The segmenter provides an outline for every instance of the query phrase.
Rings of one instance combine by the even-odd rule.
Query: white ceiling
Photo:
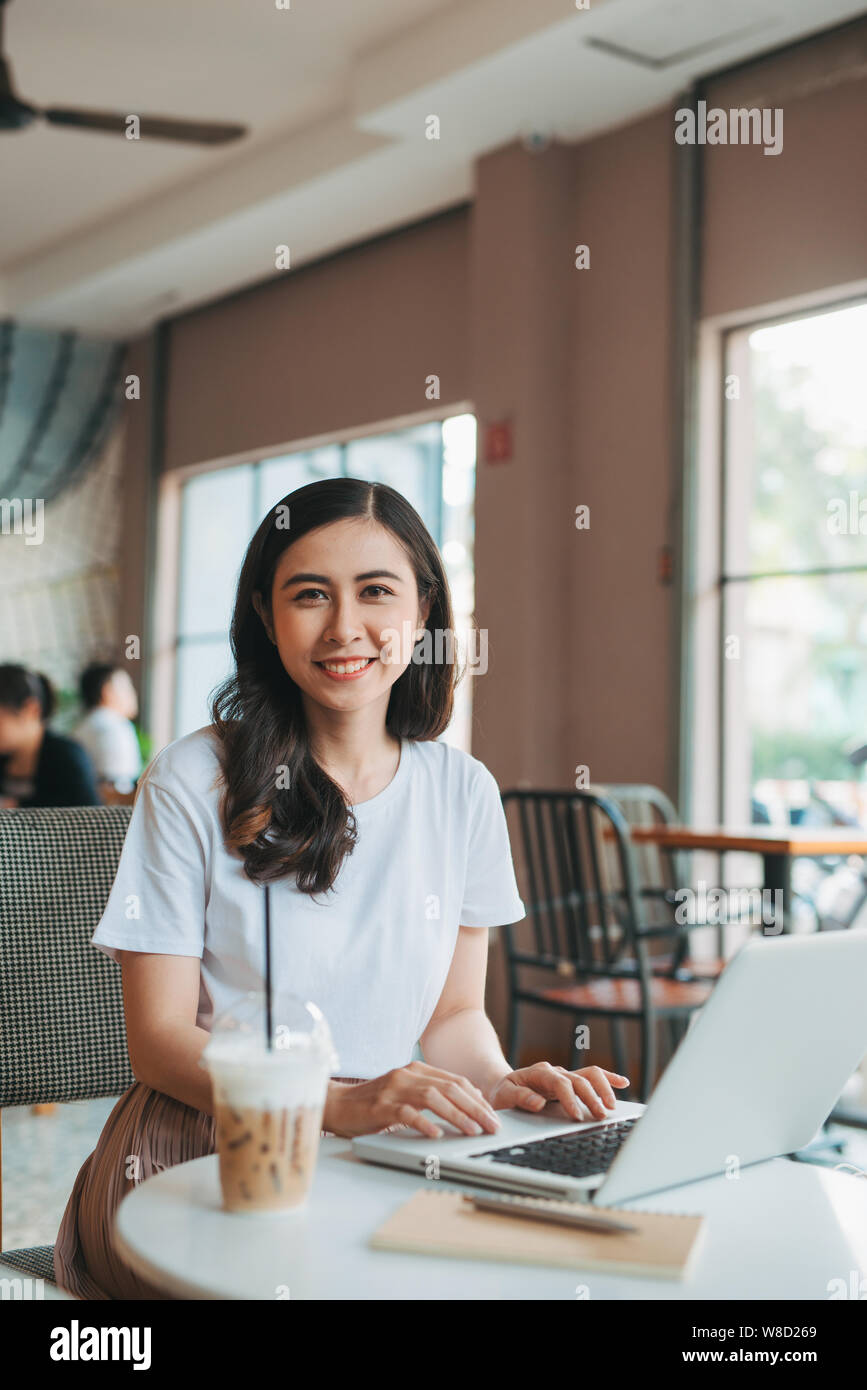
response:
[[[293,0],[286,11],[270,0],[11,0],[6,9],[6,45],[19,95],[37,105],[92,106],[129,112],[241,121],[251,128],[245,140],[218,150],[39,126],[0,135],[0,315],[100,334],[136,334],[159,318],[275,274],[275,246],[288,243],[293,266],[472,197],[474,161],[483,153],[534,131],[572,142],[660,107],[700,75],[863,13],[863,0],[664,0],[591,0],[586,11],[562,0]],[[425,140],[425,117],[440,116],[441,139]]]

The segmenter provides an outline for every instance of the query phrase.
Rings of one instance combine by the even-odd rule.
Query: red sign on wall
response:
[[[511,418],[500,421],[487,423],[484,429],[483,452],[482,456],[485,463],[500,463],[510,460],[513,455],[513,428]]]

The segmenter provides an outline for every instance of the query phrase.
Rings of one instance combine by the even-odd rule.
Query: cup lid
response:
[[[330,1073],[334,1074],[340,1064],[327,1021],[316,1004],[286,992],[278,991],[272,996],[270,1026],[270,1049],[268,1045],[268,1018],[264,994],[260,991],[251,991],[238,997],[213,1020],[210,1038],[202,1056],[227,1060],[236,1055],[239,1060],[254,1057],[271,1059],[275,1065],[305,1056],[327,1063]]]

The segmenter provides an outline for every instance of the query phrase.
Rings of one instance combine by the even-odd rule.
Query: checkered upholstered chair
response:
[[[0,810],[0,1120],[3,1107],[121,1095],[134,1081],[128,1058],[119,966],[89,944],[110,892],[131,813],[130,806],[33,808]],[[53,1246],[2,1252],[2,1262],[54,1283]],[[2,1251],[2,1189],[0,1185],[0,1247]]]

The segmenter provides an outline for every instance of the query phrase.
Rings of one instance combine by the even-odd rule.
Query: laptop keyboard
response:
[[[493,1161],[574,1178],[584,1178],[608,1170],[639,1117],[616,1122],[593,1131],[576,1131],[516,1146],[483,1151],[471,1157],[490,1156]]]

